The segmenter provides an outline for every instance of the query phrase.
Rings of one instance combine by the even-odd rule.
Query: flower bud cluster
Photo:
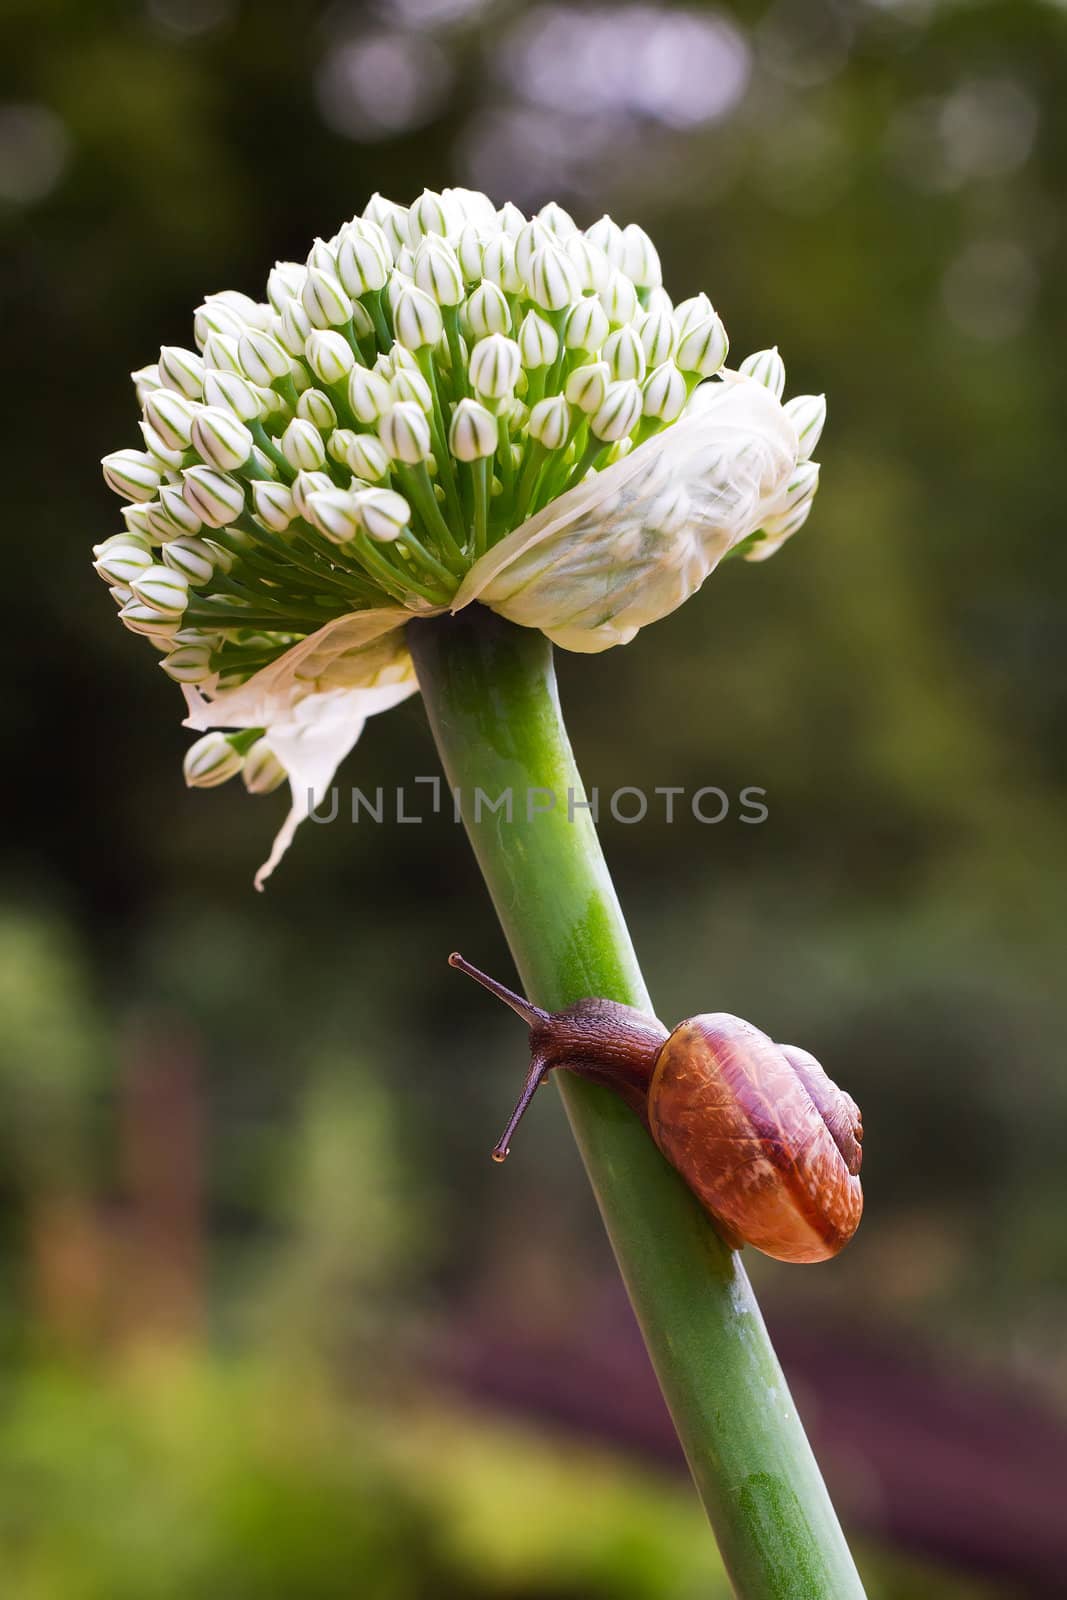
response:
[[[722,322],[703,293],[675,305],[664,290],[658,254],[644,230],[603,217],[585,232],[555,203],[528,219],[512,204],[497,210],[483,194],[455,189],[424,193],[407,209],[378,195],[330,238],[316,240],[305,262],[277,262],[260,301],[234,290],[209,295],[194,314],[191,346],[167,346],[133,377],[142,411],[142,448],[119,449],[103,459],[104,479],[122,499],[125,528],[95,548],[96,570],[112,589],[123,624],[155,645],[171,678],[212,692],[241,683],[330,620],[357,611],[400,606],[418,614],[446,606],[477,559],[546,504],[680,419],[698,383],[720,374],[729,348]],[[821,402],[806,397],[790,403],[804,458],[765,531],[762,550],[777,546],[806,516],[818,473],[807,461],[822,426]],[[241,769],[251,790],[262,793],[276,782],[277,758],[210,734],[188,753],[187,781],[213,785]],[[741,369],[780,397],[785,374],[776,350],[750,357]]]

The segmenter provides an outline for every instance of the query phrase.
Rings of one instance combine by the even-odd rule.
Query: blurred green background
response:
[[[88,548],[121,526],[97,458],[138,438],[128,371],[191,335],[191,310],[208,290],[259,291],[275,258],[299,257],[379,190],[407,202],[425,185],[469,184],[530,209],[555,197],[587,225],[605,210],[650,230],[675,297],[708,290],[740,355],[777,341],[793,392],[828,392],[822,487],[810,525],[766,567],[731,563],[680,613],[605,656],[559,658],[564,705],[587,785],[764,787],[768,822],[603,824],[604,841],[661,1016],[727,1008],[813,1050],[865,1108],[867,1218],[842,1259],[813,1271],[749,1262],[874,1597],[1063,1595],[1067,1252],[1062,1026],[1067,698],[1061,462],[1067,313],[1067,7],[1023,1],[823,0],[731,5],[413,0],[301,7],[274,0],[6,0],[0,123],[8,613],[0,687],[9,753],[0,904],[0,1567],[18,1600],[332,1600],[332,1596],[686,1600],[726,1590],[660,1408],[557,1103],[540,1104],[504,1174],[486,1160],[523,1067],[522,1033],[443,963],[453,946],[507,977],[508,960],[462,834],[448,822],[307,829],[262,898],[250,886],[285,801],[183,788],[180,698],[147,646],[118,628]],[[437,771],[419,701],[374,720],[340,777],[367,790]]]

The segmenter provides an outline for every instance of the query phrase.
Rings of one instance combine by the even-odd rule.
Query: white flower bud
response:
[[[374,223],[382,229],[394,260],[401,247],[407,244],[408,236],[408,213],[406,209],[375,194],[364,210],[363,218]]]
[[[287,302],[280,313],[277,331],[278,339],[291,358],[299,358],[304,350],[306,342],[313,330],[311,320],[306,311],[302,301],[294,298]]]
[[[297,471],[315,471],[322,468],[326,459],[324,443],[318,429],[310,422],[295,416],[287,426],[279,441],[281,450],[289,464]]]
[[[179,624],[178,616],[167,617],[135,597],[122,605],[119,614],[120,620],[129,630],[149,638],[154,643],[168,649]]]
[[[415,255],[413,275],[415,284],[441,306],[451,307],[460,304],[464,295],[463,276],[458,258],[453,248],[436,234],[431,234],[421,241]]]
[[[676,330],[679,338],[685,335],[689,329],[699,323],[703,323],[717,315],[706,293],[702,293],[679,302],[673,313]]]
[[[348,401],[354,415],[359,422],[365,425],[375,424],[393,402],[389,383],[380,373],[357,365],[350,372],[348,386]]]
[[[243,376],[238,351],[238,340],[229,336],[212,332],[208,337],[203,348],[203,358],[205,370],[227,370]]]
[[[117,494],[130,501],[143,502],[153,498],[159,485],[162,474],[158,466],[147,453],[131,449],[122,449],[106,455],[101,462],[106,483]]]
[[[111,551],[126,548],[138,550],[150,556],[152,547],[149,538],[140,536],[132,532],[124,531],[109,536],[104,540],[92,547],[92,553],[98,561]]]
[[[336,255],[336,274],[344,290],[353,298],[381,290],[386,284],[392,264],[392,258],[388,243],[381,229],[371,222],[360,221],[352,224],[343,232]]]
[[[496,333],[477,343],[471,352],[469,366],[470,381],[476,392],[484,397],[500,399],[510,396],[514,390],[521,368],[521,351],[516,341]]]
[[[390,377],[394,376],[401,370],[405,369],[417,372],[421,371],[417,357],[413,351],[399,344],[394,344],[388,357],[378,357],[382,364],[381,371],[385,372],[385,363],[388,362],[390,369]]]
[[[323,329],[347,324],[352,316],[352,301],[335,276],[318,268],[311,267],[301,293],[301,302],[313,327]]]
[[[312,388],[307,390],[299,397],[296,409],[296,418],[311,423],[322,435],[327,435],[336,427],[337,421],[336,411],[329,397],[320,390]]]
[[[577,272],[582,291],[602,292],[608,285],[612,268],[603,251],[579,232],[569,236],[564,243],[566,252]]]
[[[333,437],[336,441],[339,432],[345,432],[343,462],[356,477],[371,482],[376,482],[388,475],[391,466],[389,455],[381,441],[375,435],[350,433],[346,430],[338,430]]]
[[[370,314],[360,301],[356,300],[352,304],[352,329],[356,338],[362,340],[374,336],[374,324]]]
[[[183,573],[175,571],[164,565],[152,565],[130,580],[129,586],[137,600],[166,618],[180,616],[188,604],[188,580]]]
[[[179,535],[181,531],[171,520],[160,501],[146,503],[147,529],[153,542],[164,543]]]
[[[712,312],[711,317],[695,322],[689,322],[685,332],[680,336],[674,355],[675,362],[682,372],[697,373],[703,378],[711,377],[720,370],[726,358],[729,346],[724,326],[718,316]]]
[[[431,440],[429,423],[421,408],[412,402],[400,402],[382,416],[378,423],[378,433],[382,443],[391,458],[409,465],[413,465],[427,460],[431,452]]]
[[[194,466],[183,471],[182,495],[190,509],[209,527],[221,528],[236,520],[244,509],[244,490],[237,480],[208,466]]]
[[[138,404],[143,406],[148,395],[164,386],[160,377],[158,364],[152,364],[130,372],[130,377],[134,384]]]
[[[547,245],[558,243],[552,234],[543,224],[535,219],[524,224],[515,237],[515,261],[518,272],[523,279],[528,281],[534,257],[539,250]]]
[[[621,231],[622,255],[621,268],[639,289],[651,289],[662,285],[662,269],[658,254],[650,238],[638,225],[631,223]]]
[[[244,380],[257,401],[259,408],[258,415],[260,419],[287,418],[291,413],[291,405],[276,389],[259,386]],[[277,430],[270,428],[272,433]]]
[[[310,520],[309,498],[311,494],[336,487],[328,473],[321,471],[300,471],[296,476],[291,486],[291,495],[296,510],[305,520]]]
[[[217,407],[204,406],[199,410],[192,423],[192,444],[205,462],[223,472],[231,471],[246,463],[253,449],[252,435],[244,424],[230,412]]]
[[[271,793],[285,781],[289,775],[266,738],[261,738],[254,743],[246,754],[242,774],[242,780],[248,793],[256,795]]]
[[[669,312],[659,309],[647,314],[637,325],[639,334],[649,367],[654,368],[669,360],[673,354],[677,341],[677,335],[673,319]]]
[[[145,398],[144,411],[146,420],[165,446],[171,450],[183,451],[189,447],[193,420],[196,413],[196,406],[182,395],[170,389],[163,388],[152,392]]]
[[[569,309],[564,327],[564,343],[568,350],[591,354],[598,352],[611,331],[607,315],[598,297],[584,297]]]
[[[457,460],[467,463],[492,456],[496,450],[498,439],[498,423],[496,417],[476,401],[464,398],[456,406],[452,418],[449,433],[449,449]]]
[[[577,232],[576,224],[566,210],[553,201],[545,204],[537,214],[536,219],[542,226],[558,237],[565,238]]]
[[[242,335],[238,343],[238,357],[242,371],[251,381],[264,387],[269,387],[276,381],[289,375],[291,368],[291,358],[279,341],[266,332],[256,329],[251,329]]]
[[[205,645],[214,651],[221,646],[223,636],[221,632],[212,632],[198,626],[190,626],[178,629],[173,635],[173,643],[175,648],[190,645]]]
[[[645,415],[657,418],[665,422],[673,422],[680,416],[688,397],[688,389],[683,375],[673,361],[668,360],[659,365],[649,375],[643,387],[643,410]]]
[[[193,684],[204,682],[213,675],[211,663],[212,651],[210,645],[200,644],[182,645],[168,653],[160,663],[161,668],[176,682]]]
[[[308,270],[315,269],[336,277],[336,256],[332,246],[318,236],[314,241],[307,258],[306,265]]]
[[[819,461],[799,461],[795,467],[785,488],[774,498],[773,513],[763,521],[763,531],[770,536],[779,536],[783,533],[794,533],[806,517],[819,484]],[[801,509],[803,513],[799,523],[795,518]]]
[[[350,429],[342,427],[336,427],[325,441],[325,447],[328,458],[342,465],[346,464],[348,450],[353,440],[364,436]]]
[[[355,498],[358,503],[361,522],[368,536],[377,542],[393,542],[410,523],[410,506],[403,496],[389,489],[371,488],[356,493]]]
[[[512,202],[508,201],[497,211],[497,223],[505,235],[516,236],[526,224],[527,219],[519,208]]]
[[[566,384],[565,393],[567,401],[588,415],[597,411],[604,402],[610,377],[610,370],[605,362],[597,362],[576,368],[570,375]]]
[[[246,319],[227,306],[220,296],[210,296],[194,311],[194,338],[199,348],[203,349],[212,334],[224,335],[236,341],[247,325]]]
[[[232,572],[236,557],[231,550],[205,537],[204,543],[208,545],[217,571],[225,576]],[[211,602],[226,606],[230,604],[228,597],[216,595],[201,596],[205,603]],[[235,542],[246,536],[239,534],[237,530],[231,529],[228,534],[229,539]]]
[[[610,335],[601,349],[601,359],[608,364],[612,377],[616,379],[634,379],[639,382],[644,379],[647,365],[644,349],[640,339],[632,326],[627,325]]]
[[[127,541],[125,536],[115,536],[120,542],[113,544],[109,541],[99,549],[98,559],[94,563],[94,570],[109,584],[127,586],[142,573],[148,571],[153,565],[152,555],[144,546]]]
[[[269,530],[280,533],[286,530],[296,514],[292,493],[288,487],[280,483],[261,479],[250,484],[254,512],[259,521]]]
[[[299,298],[306,277],[307,267],[300,263],[278,261],[268,276],[267,285],[267,298],[279,317],[290,299]]]
[[[333,384],[344,380],[355,364],[355,356],[347,338],[333,330],[325,331],[317,329],[310,333],[306,341],[305,358],[315,377],[322,383]]]
[[[204,395],[207,405],[227,410],[244,422],[258,419],[263,412],[260,396],[263,391],[254,387],[242,377],[232,372],[212,370],[205,373]]]
[[[458,230],[463,218],[455,204],[441,194],[425,189],[410,209],[408,216],[408,236],[410,245],[415,248],[422,236],[429,234],[447,235]]]
[[[534,311],[530,311],[524,319],[519,330],[518,340],[523,366],[529,371],[549,366],[556,360],[559,350],[559,339],[552,326]]]
[[[182,536],[171,540],[164,545],[162,552],[163,563],[174,571],[183,575],[191,584],[200,585],[207,584],[215,572],[215,564],[210,547],[205,541]]]
[[[460,234],[457,246],[457,256],[464,283],[470,285],[478,283],[483,275],[483,246],[481,237],[476,227],[467,223]]]
[[[607,284],[599,295],[612,327],[619,327],[634,320],[639,308],[636,292],[632,281],[617,269],[611,272]]]
[[[446,201],[459,215],[462,220],[484,230],[495,230],[498,225],[496,211],[492,202],[484,192],[461,187],[452,187],[444,190],[443,194]]]
[[[748,356],[740,363],[739,372],[754,379],[770,391],[780,401],[785,385],[785,368],[776,346],[768,350],[758,351]]]
[[[622,229],[606,214],[584,232],[586,239],[602,251],[612,268],[621,269],[625,266],[625,248]]]
[[[760,541],[746,554],[745,559],[751,561],[763,561],[776,552],[807,521],[813,506],[813,495],[809,495],[787,513],[766,517],[762,530],[766,537]]]
[[[201,518],[187,503],[180,488],[175,485],[164,485],[159,492],[159,500],[162,511],[171,525],[170,538],[178,534],[193,536],[200,532],[202,525]]]
[[[628,436],[639,421],[642,411],[642,392],[639,384],[633,380],[621,380],[609,383],[603,403],[590,420],[590,431],[596,437],[606,442],[613,443]]]
[[[138,537],[151,544],[155,539],[151,513],[149,509],[150,502],[138,502],[124,504],[119,511],[128,534]]]
[[[164,386],[189,400],[198,400],[203,393],[203,360],[191,350],[185,350],[178,344],[165,344],[160,352],[160,381]]]
[[[817,446],[825,424],[827,412],[825,395],[813,396],[797,396],[785,404],[784,409],[797,432],[799,444],[799,460],[807,461]]]
[[[496,414],[507,422],[512,432],[516,432],[525,428],[530,414],[529,409],[520,398],[513,398],[499,402],[495,408]]]
[[[553,239],[534,253],[526,280],[531,298],[539,307],[554,311],[561,310],[577,301],[581,296],[581,284],[579,275],[573,263]]]
[[[242,769],[244,758],[221,732],[209,732],[188,749],[183,760],[183,772],[186,784],[190,787],[213,787],[221,784],[237,774]]]
[[[568,439],[572,423],[571,408],[562,395],[552,395],[538,402],[531,410],[527,423],[528,434],[547,449],[556,450],[561,449]]]
[[[475,341],[499,333],[504,334],[509,332],[511,327],[511,315],[507,300],[502,290],[495,283],[487,281],[480,284],[471,294],[464,309],[466,324]]]
[[[505,232],[492,238],[485,245],[483,253],[483,271],[485,280],[494,283],[507,294],[517,294],[523,287],[523,280],[516,265],[514,239]]]
[[[374,222],[383,228],[385,219],[390,213],[402,210],[398,205],[382,196],[380,192],[375,191],[366,205],[362,214],[363,218]]]
[[[319,530],[334,543],[342,544],[350,541],[359,530],[360,522],[356,497],[352,492],[335,487],[313,492],[307,496],[308,512],[310,519]]]
[[[433,408],[432,392],[427,381],[420,371],[402,367],[396,373],[390,385],[393,402],[410,402],[416,404],[429,415]]]
[[[443,332],[443,323],[440,310],[436,302],[421,289],[414,285],[401,282],[393,306],[393,316],[395,337],[401,346],[413,351],[438,342]]]
[[[269,309],[248,295],[240,291],[228,289],[206,297],[205,303],[213,309],[223,306],[244,323],[250,326],[261,326],[263,322],[263,315]]]
[[[160,435],[143,419],[138,426],[148,455],[161,471],[174,472],[181,466],[183,451],[170,449]]]

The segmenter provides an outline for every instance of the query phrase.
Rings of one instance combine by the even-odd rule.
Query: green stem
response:
[[[634,1115],[610,1092],[564,1072],[556,1078],[628,1291],[697,1486],[718,1540],[738,1600],[862,1600],[863,1589],[793,1404],[739,1256],[723,1243],[692,1193],[663,1159]],[[466,828],[525,988],[533,1001],[554,1011],[584,996],[602,996],[652,1010],[590,813],[576,808],[585,799],[560,712],[550,645],[539,632],[517,628],[475,605],[457,616],[412,621],[407,634],[447,781],[459,791]],[[514,821],[476,801],[476,790],[494,802],[510,788]],[[556,806],[527,820],[527,798],[547,806],[546,790],[556,796]]]
[[[488,544],[488,517],[492,458],[483,458],[475,461],[471,466],[473,489],[472,556],[476,559],[486,552]]]

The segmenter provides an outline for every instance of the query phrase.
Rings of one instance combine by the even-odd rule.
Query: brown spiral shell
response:
[[[669,1036],[659,1053],[648,1091],[648,1122],[657,1145],[728,1234],[780,1260],[797,1263],[824,1260],[834,1255],[850,1240],[860,1221],[863,1203],[860,1179],[862,1125],[857,1104],[829,1079],[814,1057],[795,1047],[778,1045],[753,1025],[726,1013],[708,1013],[685,1020]]]

